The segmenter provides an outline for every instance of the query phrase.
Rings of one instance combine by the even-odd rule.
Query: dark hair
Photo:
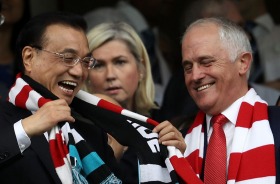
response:
[[[22,66],[21,62],[17,62],[20,60],[18,58],[20,57],[21,59],[21,54],[19,55],[17,54],[16,47],[16,42],[21,30],[28,21],[30,20],[31,16],[30,4],[30,0],[23,0],[23,13],[21,18],[15,23],[13,27],[12,32],[10,43],[10,48],[13,53],[15,56],[14,71],[14,75],[21,71]],[[0,0],[1,1],[3,0]]]
[[[30,2],[29,0],[24,0],[23,3],[23,14],[19,21],[16,22],[13,27],[11,41],[11,50],[14,52],[16,48],[15,49],[16,45],[16,41],[21,29],[22,29],[23,26],[29,21],[31,17]]]
[[[24,71],[22,59],[21,54],[22,51],[25,46],[30,46],[34,45],[38,46],[42,46],[45,40],[44,39],[44,35],[46,30],[48,26],[52,25],[59,24],[71,27],[75,29],[80,30],[86,33],[87,25],[85,21],[81,16],[74,14],[66,12],[48,12],[36,16],[34,17],[28,22],[25,25],[22,29],[19,35],[17,40],[16,47],[17,61],[20,66],[21,71]]]

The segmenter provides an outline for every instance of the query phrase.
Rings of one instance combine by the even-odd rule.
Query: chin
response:
[[[205,101],[199,101],[201,102],[197,102],[198,107],[203,111],[207,113],[207,112],[211,111],[212,107],[213,109],[214,103],[213,102]]]
[[[74,97],[64,96],[57,96],[61,99],[64,99],[67,103],[69,106],[72,102]]]

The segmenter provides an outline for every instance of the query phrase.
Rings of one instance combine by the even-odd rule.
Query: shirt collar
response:
[[[234,124],[235,127],[236,123],[236,122],[239,111],[242,101],[244,97],[245,96],[243,96],[238,99],[225,110],[222,112],[220,113],[223,114],[229,121],[230,122]],[[209,130],[210,125],[210,121],[212,117],[212,115],[210,115],[206,114],[206,120],[207,126],[207,130]]]

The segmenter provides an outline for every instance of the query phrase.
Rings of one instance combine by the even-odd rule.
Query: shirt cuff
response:
[[[26,133],[22,125],[22,121],[21,120],[17,122],[14,125],[14,129],[15,133],[19,148],[21,152],[21,153],[31,145],[31,141],[27,134]]]

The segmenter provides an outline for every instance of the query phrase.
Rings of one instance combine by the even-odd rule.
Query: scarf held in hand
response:
[[[238,183],[238,184],[257,183],[274,184],[276,171],[275,164],[275,154],[274,141],[268,120],[267,105],[256,93],[254,89],[250,89],[244,97],[239,111],[235,128],[230,156],[228,169],[227,184],[231,184]],[[188,145],[185,154],[186,158],[197,176],[201,173],[204,151],[204,133],[206,129],[203,123],[205,119],[205,115],[203,112],[199,112],[194,123],[189,129],[185,138],[187,145]]]
[[[197,181],[197,177],[190,168],[189,164],[183,157],[179,150],[171,146],[166,147],[158,143],[158,134],[152,132],[153,127],[159,123],[149,118],[127,110],[113,104],[81,90],[76,96],[70,106],[77,112],[86,118],[91,120],[119,141],[123,145],[132,147],[138,153],[139,165],[139,183],[178,183],[178,175],[185,184],[193,181]],[[50,146],[50,150],[56,171],[62,183],[88,183],[87,180],[96,183],[122,183],[119,179],[114,176],[95,151],[89,147],[81,135],[69,123],[65,122],[54,127],[50,131],[48,139]],[[15,85],[11,89],[8,100],[16,106],[35,112],[46,103],[57,98],[46,99],[39,92],[42,88],[47,91],[45,88],[28,77],[24,76],[18,75]],[[37,88],[38,84],[41,88]]]
[[[85,184],[90,183],[121,183],[121,181],[113,174],[94,150],[88,146],[86,142],[80,134],[75,129],[71,127],[71,124],[65,122],[58,124],[50,130],[47,138],[49,145],[52,160],[59,178],[63,184]],[[52,101],[43,97],[28,84],[23,78],[27,79],[33,86],[41,88],[43,87],[28,77],[24,76],[18,75],[15,85],[11,89],[9,93],[9,101],[16,106],[30,111],[34,113],[47,102]]]

